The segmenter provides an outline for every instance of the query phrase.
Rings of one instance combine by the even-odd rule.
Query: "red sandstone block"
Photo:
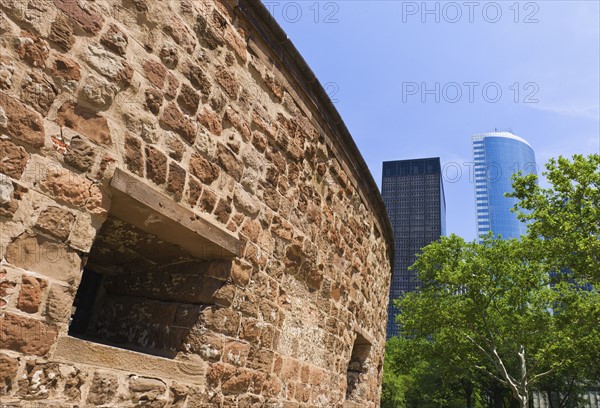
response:
[[[26,354],[37,355],[42,356],[47,354],[57,337],[57,328],[53,326],[40,321],[28,318],[7,313],[0,318],[0,343],[4,348]]]
[[[89,34],[98,34],[101,30],[104,23],[104,18],[98,13],[88,6],[84,10],[77,0],[53,0],[55,6],[67,16],[82,30]]]
[[[253,371],[239,368],[232,372],[230,371],[225,371],[222,381],[221,388],[224,395],[231,394],[240,394],[246,392],[253,381]]]
[[[30,156],[23,147],[15,145],[12,141],[5,139],[0,139],[0,156],[2,159],[0,162],[0,173],[2,173],[17,180],[20,178],[29,160]]]
[[[41,116],[36,112],[30,109],[24,104],[3,92],[0,92],[0,108],[3,110],[6,117],[6,121],[0,123],[0,131],[4,131],[11,137],[13,137],[34,147],[39,148],[44,145],[45,134]]]
[[[47,281],[27,275],[23,275],[22,280],[21,287],[17,301],[17,308],[28,313],[37,313],[40,307],[41,301],[47,286]]]

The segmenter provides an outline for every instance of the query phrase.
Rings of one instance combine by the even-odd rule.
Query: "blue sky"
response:
[[[474,193],[468,163],[472,161],[470,138],[473,133],[508,129],[532,143],[539,166],[557,155],[600,153],[600,1],[522,1],[476,2],[338,1],[269,1],[263,1],[287,33],[330,94],[362,153],[376,181],[381,184],[381,161],[440,156],[445,170],[445,185],[447,208],[447,230],[469,239],[475,239]]]

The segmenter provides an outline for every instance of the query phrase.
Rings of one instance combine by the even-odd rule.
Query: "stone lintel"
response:
[[[150,376],[163,379],[169,379],[191,383],[204,387],[206,378],[206,363],[188,363],[144,354],[66,336],[60,338],[51,360],[66,363],[78,363],[110,369]]]
[[[360,337],[357,339],[362,340],[358,342],[360,343],[358,344],[365,344],[365,343],[371,346],[377,344],[377,343],[372,335],[370,334],[363,328],[357,324],[355,324],[354,329],[354,330]],[[359,338],[362,337],[362,339]]]
[[[240,243],[238,238],[208,221],[199,217],[196,213],[176,203],[169,197],[149,187],[147,183],[139,180],[134,176],[120,169],[116,169],[110,185],[113,193],[111,203],[110,213],[119,218],[163,240],[177,245],[196,257],[202,259],[228,259],[239,256],[240,248]]]

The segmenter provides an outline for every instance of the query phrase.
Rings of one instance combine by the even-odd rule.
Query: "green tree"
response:
[[[420,339],[410,339],[402,337],[394,337],[387,342],[384,364],[384,375],[381,404],[383,408],[437,408],[441,407],[454,408],[464,408],[465,399],[469,400],[467,407],[472,408],[474,398],[471,381],[466,381],[461,370],[456,370],[457,365],[450,364],[446,359],[447,355],[435,349],[434,344],[426,340]],[[464,394],[468,390],[468,397]]]
[[[422,284],[420,291],[407,294],[395,302],[399,310],[398,322],[402,332],[418,340],[431,342],[439,350],[444,350],[449,362],[457,360],[508,388],[520,407],[527,407],[531,389],[545,377],[569,368],[582,359],[585,345],[600,344],[600,328],[592,323],[598,307],[598,292],[593,290],[582,296],[580,288],[571,282],[563,282],[551,287],[548,265],[539,250],[541,243],[540,239],[502,240],[486,237],[482,243],[468,242],[452,234],[426,247],[413,266]],[[583,319],[589,332],[585,333],[578,325]],[[591,311],[592,315],[580,316],[581,310]]]
[[[545,174],[549,188],[539,187],[537,176],[515,177],[512,196],[520,200],[515,209],[520,219],[529,223],[529,234],[520,241],[501,241],[488,237],[480,244],[467,242],[453,235],[426,247],[414,265],[423,284],[420,292],[406,295],[396,302],[401,312],[397,320],[406,337],[402,346],[417,363],[408,368],[395,360],[387,365],[398,376],[403,376],[402,405],[387,405],[396,407],[427,406],[433,400],[452,405],[441,392],[431,394],[431,384],[466,384],[466,391],[479,388],[479,394],[496,406],[502,406],[505,390],[509,390],[518,406],[525,407],[532,389],[553,392],[560,407],[577,406],[578,390],[597,383],[600,371],[600,299],[600,155],[576,155],[570,160],[561,157],[548,163]],[[406,352],[395,354],[408,358]]]
[[[402,338],[396,337],[391,337],[386,344],[384,363],[381,403],[382,408],[406,408],[406,395],[409,389],[412,387],[415,380],[412,374],[414,366],[416,362],[413,354],[409,352],[411,344]]]
[[[524,177],[516,176],[513,184],[514,192],[507,195],[520,200],[515,209],[520,219],[529,222],[528,231],[530,238],[543,238],[543,245],[539,248],[551,263],[552,270],[571,269],[578,278],[600,283],[600,155],[593,154],[588,156],[574,155],[572,160],[565,158],[551,159],[546,165],[547,171],[543,173],[551,186],[545,189],[539,185],[537,175],[533,174]]]

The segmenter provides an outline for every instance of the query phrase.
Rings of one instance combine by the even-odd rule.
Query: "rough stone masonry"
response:
[[[379,406],[392,244],[391,230],[377,187],[340,117],[309,68],[259,1],[223,0],[80,0],[1,0],[0,5],[0,407],[344,407],[371,408]]]

